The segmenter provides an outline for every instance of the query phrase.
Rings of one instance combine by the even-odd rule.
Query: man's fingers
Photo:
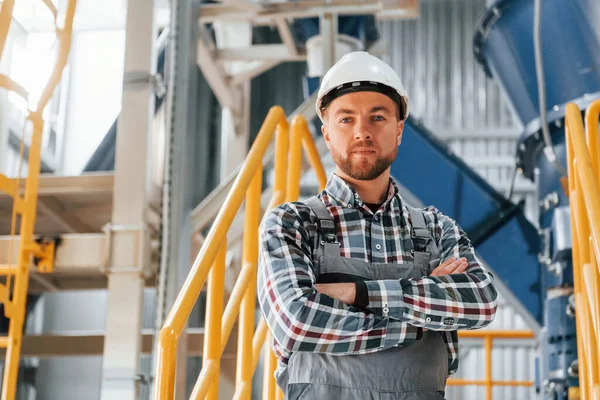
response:
[[[451,257],[445,261],[434,269],[432,272],[439,272],[443,271],[443,270],[457,260],[453,257]]]
[[[468,266],[468,263],[466,262],[464,263],[454,271],[455,274],[462,273],[463,273],[467,270]]]
[[[456,260],[448,265],[444,268],[444,271],[448,273],[451,273],[464,264],[468,263],[467,262],[466,258],[462,258],[457,260]]]

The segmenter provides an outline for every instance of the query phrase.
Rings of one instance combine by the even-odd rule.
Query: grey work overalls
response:
[[[280,383],[286,382],[285,400],[438,400],[444,399],[448,367],[447,349],[441,332],[426,330],[420,340],[406,347],[397,347],[370,354],[336,356],[321,353],[299,352],[292,354],[284,377],[279,378]],[[351,282],[359,279],[367,280],[395,279],[428,276],[430,270],[439,264],[439,250],[426,225],[421,210],[409,207],[412,225],[412,251],[415,261],[408,263],[368,263],[360,260],[341,257],[333,220],[319,198],[313,197],[305,202],[317,216],[317,232],[314,250],[313,261],[317,283]]]

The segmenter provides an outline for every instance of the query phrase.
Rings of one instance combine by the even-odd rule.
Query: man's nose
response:
[[[365,140],[370,139],[372,138],[372,134],[370,131],[370,126],[369,128],[367,121],[360,117],[355,125],[355,131],[354,138],[357,140]]]

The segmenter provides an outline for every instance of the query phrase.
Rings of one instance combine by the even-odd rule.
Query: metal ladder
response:
[[[19,178],[10,178],[0,173],[0,190],[13,198],[13,207],[11,229],[11,237],[16,234],[16,219],[20,216],[18,248],[12,253],[13,244],[18,240],[11,241],[9,259],[9,264],[0,265],[0,276],[4,277],[5,283],[0,283],[0,301],[4,306],[4,314],[10,320],[8,336],[0,336],[0,348],[6,348],[6,355],[1,397],[2,400],[11,400],[15,398],[28,290],[30,267],[33,261],[39,272],[46,273],[52,272],[54,262],[55,246],[53,241],[47,242],[34,239],[34,229],[36,217],[41,157],[42,134],[44,125],[43,112],[61,78],[70,51],[73,22],[77,0],[68,0],[63,28],[56,27],[56,34],[59,45],[58,58],[48,82],[35,108],[28,111],[26,123],[31,122],[33,129],[28,158],[28,171],[23,195]],[[1,59],[12,18],[15,0],[4,0],[0,9],[0,59]],[[23,87],[6,75],[0,74],[0,86],[19,95],[27,102],[29,94]],[[52,14],[56,26],[58,13],[56,8],[51,1],[42,0]],[[21,143],[21,160],[23,151],[23,143]]]

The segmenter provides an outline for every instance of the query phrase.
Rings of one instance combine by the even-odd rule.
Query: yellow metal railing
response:
[[[471,385],[478,386],[486,386],[486,400],[492,400],[493,386],[534,386],[534,381],[494,381],[492,378],[492,351],[494,339],[524,339],[535,338],[533,331],[523,330],[524,331],[516,330],[467,330],[458,332],[459,338],[480,338],[484,340],[485,380],[471,380],[454,378],[448,379],[447,386],[467,386]]]
[[[568,170],[568,187],[571,211],[573,269],[579,373],[580,396],[584,400],[591,399],[600,400],[600,358],[598,354],[598,348],[600,340],[600,294],[598,261],[600,257],[600,152],[598,127],[600,110],[600,101],[595,101],[586,111],[587,142],[583,120],[579,107],[572,103],[567,105],[565,123]]]
[[[77,0],[68,0],[63,28],[55,28],[59,46],[58,57],[52,73],[42,94],[34,109],[28,111],[27,120],[32,123],[33,131],[29,150],[27,179],[26,177],[24,195],[21,195],[19,177],[12,179],[0,174],[0,190],[9,194],[13,199],[13,217],[11,225],[11,237],[15,235],[17,214],[21,217],[19,233],[19,246],[14,255],[9,253],[9,265],[0,265],[0,275],[6,277],[6,284],[0,284],[0,300],[4,305],[6,317],[10,319],[9,332],[7,337],[0,337],[0,347],[6,348],[6,359],[2,387],[2,400],[14,399],[16,387],[29,279],[29,268],[32,257],[38,258],[38,269],[42,272],[52,272],[54,257],[54,243],[37,243],[33,237],[37,205],[39,175],[41,160],[41,148],[43,127],[44,123],[42,114],[62,76],[63,70],[66,65],[71,45],[71,34]],[[3,0],[0,10],[0,60],[2,56],[12,18],[14,0]],[[28,94],[24,88],[8,76],[0,74],[0,86],[21,96],[27,102]],[[42,0],[54,16],[55,24],[57,23],[57,10],[50,1]],[[23,157],[23,143],[22,141],[20,159]],[[11,281],[14,277],[14,285],[11,289]]]
[[[256,281],[258,257],[258,233],[261,211],[260,203],[263,169],[263,158],[276,132],[275,141],[274,182],[273,195],[266,210],[284,202],[296,200],[300,192],[300,176],[303,146],[322,188],[326,185],[326,176],[317,150],[304,118],[297,115],[291,122],[291,133],[283,108],[276,106],[271,108],[230,191],[226,200],[215,220],[183,286],[159,333],[155,378],[155,399],[174,399],[176,368],[176,355],[178,340],[193,307],[208,277],[203,364],[202,369],[191,394],[192,399],[217,399],[220,361],[235,321],[239,314],[238,346],[235,399],[250,399],[252,377],[258,363],[259,355],[268,335],[266,323],[262,319],[254,332],[255,321]],[[227,232],[244,199],[245,205],[242,268],[227,304],[223,312],[226,241]],[[275,368],[274,355],[269,350],[265,365],[266,371],[263,392],[281,396],[281,391],[276,390],[273,374]]]

